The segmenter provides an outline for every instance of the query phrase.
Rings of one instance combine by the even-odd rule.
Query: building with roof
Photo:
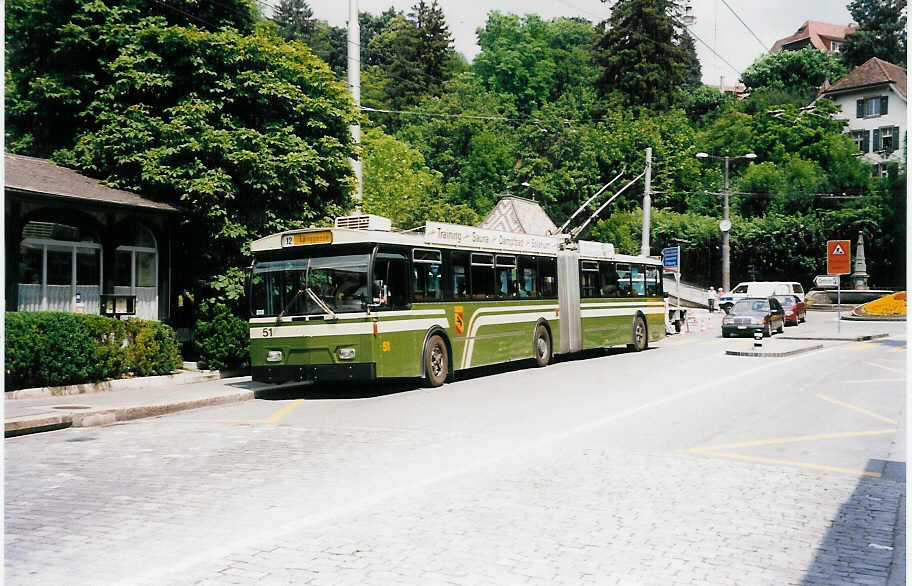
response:
[[[883,174],[889,162],[904,162],[907,126],[906,115],[907,89],[907,74],[904,68],[874,57],[853,69],[845,76],[832,85],[822,89],[819,96],[831,99],[841,110],[837,117],[847,121],[846,130],[857,144],[865,160],[875,166],[875,174]]]
[[[540,235],[557,234],[557,227],[537,202],[516,196],[509,195],[501,198],[492,210],[479,225],[480,228],[517,233]]]
[[[794,34],[776,41],[771,49],[771,53],[782,51],[795,51],[810,47],[830,54],[838,53],[845,42],[845,37],[858,28],[851,25],[841,25],[809,20],[803,23]]]
[[[147,319],[161,320],[170,317],[171,281],[171,237],[180,210],[168,204],[154,201],[131,192],[109,187],[96,180],[47,160],[5,153],[5,203],[6,289],[7,311],[55,310],[113,315],[133,315]]]

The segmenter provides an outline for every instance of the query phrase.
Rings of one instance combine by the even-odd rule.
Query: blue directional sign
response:
[[[663,266],[666,272],[680,272],[680,246],[667,248],[662,250]]]

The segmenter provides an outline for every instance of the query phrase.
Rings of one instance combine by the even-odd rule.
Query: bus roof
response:
[[[381,230],[367,230],[343,228],[313,228],[285,231],[256,240],[251,245],[251,252],[256,253],[293,247],[304,247],[317,244],[328,244],[339,245],[365,243],[387,244],[417,247],[426,246],[441,248],[498,253],[520,253],[550,256],[556,256],[560,248],[562,238],[558,236],[545,236],[489,230],[476,227],[427,221],[424,232],[397,232]],[[600,259],[661,265],[661,259],[639,256],[616,254],[613,244],[589,241],[578,241],[580,258],[596,260]]]

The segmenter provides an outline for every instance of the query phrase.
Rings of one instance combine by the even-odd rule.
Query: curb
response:
[[[798,340],[810,340],[833,341],[865,341],[889,337],[889,334],[885,333],[881,333],[877,334],[847,337],[828,337],[824,336],[816,337],[811,336],[807,337],[791,336],[779,336],[779,339]]]
[[[112,380],[95,383],[90,383],[53,387],[41,387],[21,389],[4,393],[6,400],[26,399],[99,393],[140,388],[150,385],[165,384],[189,384],[214,380],[231,376],[228,371],[224,377],[219,371],[202,371],[198,372],[183,372],[175,374]]]
[[[72,427],[87,427],[105,425],[117,422],[157,416],[175,412],[209,406],[213,406],[245,401],[254,398],[254,391],[238,391],[233,393],[175,403],[143,405],[116,408],[98,409],[82,412],[19,418],[5,422],[5,438]]]
[[[744,351],[726,350],[725,354],[733,356],[758,357],[770,357],[774,358],[781,357],[786,357],[823,348],[823,344],[819,344],[784,352],[762,352]]]
[[[843,316],[842,320],[855,321],[872,321],[895,322],[901,322],[906,321],[906,316],[882,316],[878,317],[874,316],[864,316],[853,314],[849,315]]]

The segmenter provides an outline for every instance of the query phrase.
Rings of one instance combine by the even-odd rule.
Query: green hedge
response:
[[[181,366],[181,358],[172,328],[159,322],[134,319],[124,321],[93,315],[49,311],[45,312],[6,312],[5,317],[6,346],[5,381],[7,391],[24,388],[97,382],[129,375],[142,376],[167,374]]]
[[[194,341],[202,360],[207,368],[216,369],[241,369],[249,367],[249,326],[247,322],[235,316],[226,308],[221,308],[209,320],[197,320]]]

